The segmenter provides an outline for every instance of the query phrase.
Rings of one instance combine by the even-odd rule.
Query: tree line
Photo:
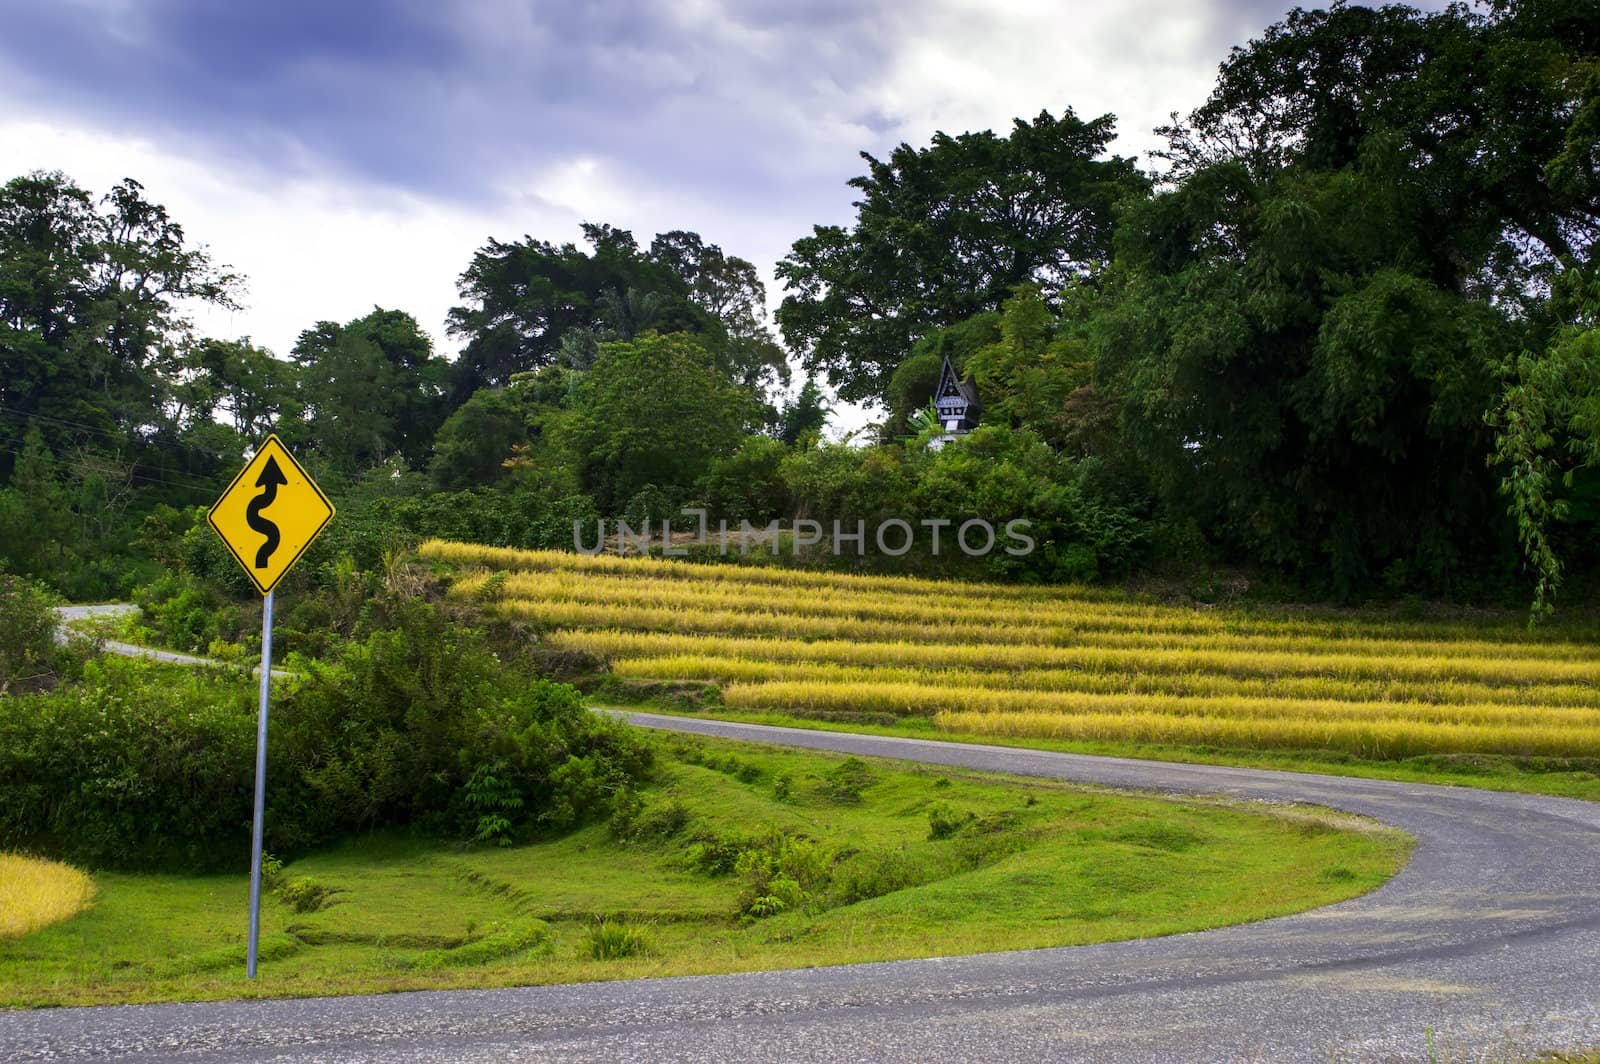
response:
[[[567,544],[573,518],[665,516],[688,504],[731,519],[1032,518],[1042,549],[982,575],[1037,580],[1116,578],[1182,563],[1246,565],[1309,595],[1438,594],[1478,601],[1533,591],[1543,610],[1565,578],[1593,573],[1600,548],[1600,283],[1593,252],[1600,218],[1600,10],[1586,0],[1494,0],[1480,9],[1299,8],[1224,59],[1210,97],[1164,128],[1155,171],[1109,153],[1115,118],[1043,111],[1004,130],[945,135],[865,161],[851,224],[815,227],[776,267],[785,292],[772,330],[755,265],[683,230],[642,243],[626,230],[587,223],[583,245],[490,240],[464,268],[448,328],[461,353],[448,361],[407,313],[391,309],[307,328],[284,359],[249,342],[197,336],[184,308],[237,300],[240,279],[212,262],[134,181],[97,199],[61,174],[25,174],[0,191],[0,562],[67,588],[138,532],[148,544],[182,535],[187,520],[152,508],[205,503],[248,444],[273,428],[371,519],[370,533],[451,534],[528,547]],[[977,384],[983,425],[956,445],[930,450],[928,405],[945,357]],[[822,442],[825,399],[813,380],[883,411],[882,421],[849,445]],[[792,399],[791,361],[808,375]]]

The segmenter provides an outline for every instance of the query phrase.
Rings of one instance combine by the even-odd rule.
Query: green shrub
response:
[[[0,695],[38,689],[54,683],[63,656],[56,642],[58,622],[51,596],[42,589],[13,576],[0,573]]]
[[[593,959],[603,961],[650,955],[655,952],[653,944],[644,929],[627,923],[601,920],[591,928],[586,937],[586,950]]]
[[[478,815],[472,840],[480,842],[493,842],[502,848],[513,844],[513,821],[520,813],[525,803],[520,793],[507,776],[505,760],[497,760],[477,767],[463,786],[462,793],[464,805]]]
[[[646,809],[637,822],[636,827],[636,837],[662,839],[671,837],[679,833],[686,827],[691,815],[689,809],[675,798],[669,798],[656,805]]]
[[[820,789],[822,795],[830,801],[840,804],[860,804],[864,790],[873,782],[875,777],[868,765],[857,757],[850,756],[823,777]]]
[[[741,854],[759,844],[754,840],[741,836],[705,834],[696,837],[684,853],[684,865],[693,871],[712,876],[732,875]]]
[[[217,591],[189,574],[168,572],[137,591],[134,597],[142,612],[143,624],[152,631],[160,644],[187,652],[203,652],[213,641],[238,642],[248,634],[259,650],[259,623],[252,624],[246,615],[251,612],[237,603],[223,598]]]
[[[829,905],[847,905],[892,893],[938,878],[941,872],[939,868],[902,850],[876,848],[855,854],[840,863],[833,871],[827,898]]]
[[[676,798],[670,797],[647,808],[634,792],[630,791],[616,798],[610,829],[615,836],[623,841],[636,842],[656,841],[671,838],[684,830],[691,816],[690,810]]]
[[[282,902],[297,913],[310,913],[319,911],[327,907],[333,895],[340,892],[340,888],[329,887],[309,877],[302,877],[277,887],[276,893]]]
[[[646,777],[652,749],[634,728],[586,712],[575,689],[507,669],[485,649],[480,634],[451,622],[432,604],[416,601],[390,606],[395,625],[342,648],[330,663],[292,662],[297,678],[275,688],[267,786],[267,845],[285,857],[353,832],[394,824],[497,842],[540,831],[560,831],[609,814],[613,798]],[[94,867],[205,869],[236,867],[245,860],[253,799],[255,686],[240,674],[168,668],[135,661],[102,659],[88,663],[82,683],[46,694],[0,699],[0,846],[50,854]]]
[[[935,802],[930,804],[927,810],[929,825],[929,840],[945,839],[954,836],[962,829],[974,821],[975,815],[969,811],[962,811],[945,802]]]
[[[0,700],[0,849],[19,849],[63,857],[82,865],[181,869],[243,864],[249,854],[255,734],[249,685],[203,670],[160,668],[137,661],[107,657],[88,662],[82,682],[48,693]],[[285,774],[274,771],[268,825],[280,821]]]
[[[734,871],[745,883],[739,901],[740,914],[750,917],[761,917],[803,908],[828,884],[834,856],[811,840],[773,830],[757,846],[744,849],[735,860]]]

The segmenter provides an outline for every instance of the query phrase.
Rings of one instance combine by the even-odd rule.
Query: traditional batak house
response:
[[[929,446],[936,450],[976,428],[981,407],[974,384],[968,379],[959,379],[946,355],[933,401],[942,431],[930,441]]]

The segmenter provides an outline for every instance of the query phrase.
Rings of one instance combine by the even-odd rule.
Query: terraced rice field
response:
[[[1279,750],[1330,750],[1378,760],[1442,753],[1600,757],[1600,646],[1569,634],[1531,633],[1515,622],[1385,621],[1192,609],[1143,603],[1096,589],[1017,587],[490,548],[434,541],[422,546],[424,556],[456,567],[455,594],[491,599],[496,609],[544,628],[552,645],[598,654],[623,678],[716,683],[728,708],[833,718],[892,715],[930,718],[938,729],[976,735]]]

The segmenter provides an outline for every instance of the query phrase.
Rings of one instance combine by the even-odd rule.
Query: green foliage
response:
[[[787,361],[765,327],[765,290],[753,265],[703,241],[698,234],[680,231],[659,234],[643,252],[629,231],[585,222],[582,231],[593,252],[531,239],[508,244],[493,240],[479,251],[459,281],[463,304],[450,312],[450,332],[467,343],[452,373],[458,403],[484,386],[504,386],[516,375],[561,363],[585,372],[594,360],[596,340],[631,343],[649,334],[694,333],[721,377],[755,399],[788,379]]]
[[[619,513],[629,499],[649,484],[670,492],[687,490],[708,471],[713,460],[732,453],[757,412],[747,393],[726,381],[711,364],[708,351],[682,336],[646,336],[635,342],[603,345],[598,362],[579,384],[573,415],[565,430],[576,461],[581,488],[595,499],[602,512]]]
[[[75,599],[95,599],[127,594],[137,570],[130,548],[135,498],[135,468],[114,452],[95,447],[77,447],[58,455],[47,448],[47,436],[37,425],[30,425],[12,470],[10,484],[0,489],[0,564],[38,580]]]
[[[784,442],[765,436],[745,436],[733,453],[713,459],[700,483],[700,492],[712,520],[727,519],[734,528],[741,519],[760,524],[792,515],[790,492],[783,476],[783,462],[791,452]]]
[[[851,528],[858,519],[872,527],[889,519],[947,521],[935,557],[930,530],[919,526],[913,551],[902,558],[869,558],[880,567],[980,575],[990,578],[1077,581],[1122,577],[1144,564],[1153,533],[1150,491],[1139,471],[1114,459],[1075,460],[1052,449],[1034,432],[982,424],[964,439],[934,452],[920,446],[859,448],[831,443],[786,457],[780,469],[797,510],[830,526],[834,519]],[[968,557],[954,540],[961,524],[974,518],[989,521],[996,531],[996,547],[981,557]],[[1013,530],[1034,540],[1031,551],[1005,531],[1013,519],[1030,522]]]
[[[1121,197],[1141,191],[1145,183],[1130,159],[1099,159],[1112,135],[1111,115],[1084,122],[1068,109],[1059,119],[1043,111],[1032,122],[1018,119],[1008,137],[992,133],[936,134],[927,149],[900,144],[884,162],[862,153],[870,172],[849,182],[861,192],[855,227],[820,226],[796,243],[777,271],[790,291],[776,315],[788,343],[804,352],[807,369],[825,371],[843,400],[861,400],[882,395],[890,374],[921,336],[985,310],[996,310],[1016,285],[1032,281],[1054,288],[1103,260],[1108,253],[1113,207]]]
[[[911,471],[904,456],[896,450],[887,448],[856,448],[843,443],[824,443],[813,449],[791,454],[782,463],[781,472],[794,502],[796,511],[821,520],[834,518],[844,520],[864,519],[869,521],[902,513],[901,505],[911,490]]]
[[[777,427],[777,438],[788,446],[811,445],[819,438],[831,411],[824,404],[823,396],[814,379],[808,376],[794,401],[784,408]]]
[[[1235,163],[1219,163],[1136,211],[1122,228],[1114,292],[1098,324],[1097,382],[1120,402],[1131,442],[1156,473],[1164,493],[1223,543],[1342,595],[1368,585],[1393,562],[1403,563],[1419,583],[1442,590],[1461,574],[1466,549],[1481,556],[1495,529],[1481,457],[1488,449],[1480,418],[1491,397],[1490,358],[1508,339],[1504,314],[1430,280],[1411,206],[1391,192],[1392,143],[1375,140],[1362,169],[1255,179]],[[1240,201],[1256,205],[1240,217]]]
[[[55,643],[58,624],[52,597],[41,589],[13,576],[0,572],[0,696],[14,694],[49,686],[58,679],[61,668],[69,666],[70,655]]]
[[[501,847],[513,845],[514,818],[519,817],[526,802],[507,776],[508,763],[502,759],[477,766],[462,788],[462,800],[469,812],[477,816],[473,840],[479,842],[492,842]]]
[[[192,339],[185,311],[197,305],[231,306],[237,278],[212,266],[205,252],[186,246],[183,229],[131,179],[123,180],[97,201],[62,174],[35,172],[0,185],[0,474],[8,472],[28,419],[35,417],[51,451],[60,455],[90,439],[123,441],[129,449],[153,449],[152,442],[180,431],[186,411],[176,390],[175,353]]]
[[[426,601],[408,601],[385,608],[391,625],[344,647],[327,662],[293,661],[298,678],[280,689],[274,699],[268,783],[268,844],[275,853],[296,853],[352,832],[396,824],[494,841],[569,828],[608,814],[612,798],[647,774],[651,749],[626,726],[588,714],[573,688],[529,677],[496,661],[477,633],[452,622]],[[241,676],[198,670],[163,670],[157,683],[151,665],[117,660],[91,661],[83,681],[50,693],[0,700],[0,846],[52,853],[96,867],[218,868],[235,866],[250,820],[254,754],[254,685]]]
[[[820,793],[830,801],[841,804],[859,804],[866,788],[874,782],[874,774],[866,763],[855,757],[848,757],[827,774],[820,784]]]
[[[650,955],[655,952],[655,948],[645,929],[628,923],[600,920],[590,930],[586,938],[586,951],[591,958],[598,961],[608,961]]]
[[[428,971],[480,965],[538,948],[548,946],[551,936],[548,926],[541,921],[519,921],[515,923],[496,923],[489,926],[485,935],[452,948],[425,951],[403,966],[411,970]]]
[[[255,734],[249,686],[199,670],[170,670],[153,684],[150,665],[101,658],[87,664],[83,681],[51,692],[0,701],[0,846],[52,854],[90,866],[124,865],[171,869],[236,866],[246,858],[251,809]]]
[[[317,912],[327,907],[334,895],[339,892],[339,888],[330,887],[310,877],[301,877],[278,886],[275,892],[282,902],[294,912],[303,914]]]
[[[678,835],[686,828],[691,817],[690,809],[676,798],[670,797],[649,805],[644,804],[635,793],[628,792],[619,796],[613,804],[614,810],[609,827],[615,837],[626,842],[658,842]]]
[[[1059,323],[1037,289],[1024,285],[1002,306],[999,340],[974,352],[965,366],[983,400],[983,417],[990,422],[1031,429],[1060,450],[1076,440],[1083,451],[1084,434],[1067,406],[1068,397],[1090,385],[1093,355],[1085,338]]]
[[[930,804],[927,810],[929,825],[928,839],[933,840],[946,839],[955,835],[975,820],[975,815],[969,811],[962,811],[947,802],[937,801]]]
[[[185,402],[198,414],[208,413],[225,420],[239,440],[260,441],[281,422],[296,422],[304,416],[305,396],[296,394],[300,376],[295,364],[277,359],[272,353],[245,340],[225,341],[207,338],[192,347],[183,357],[187,375]]]
[[[138,591],[134,600],[141,607],[143,622],[152,632],[160,645],[192,653],[204,651],[214,640],[235,642],[247,631],[246,609],[217,593],[214,586],[189,574],[169,571]],[[215,537],[208,528],[194,536]]]
[[[444,422],[437,435],[429,472],[434,484],[441,490],[456,490],[490,483],[506,474],[505,463],[512,458],[514,447],[527,439],[528,431],[523,412],[505,390],[484,389],[475,393]]]
[[[298,367],[298,400],[304,411],[304,424],[279,426],[284,438],[304,454],[316,453],[331,467],[349,474],[366,469],[397,455],[413,468],[426,461],[444,412],[445,360],[434,355],[431,342],[413,317],[403,312],[376,308],[369,315],[342,325],[323,321],[299,335],[291,356]]]
[[[810,903],[828,882],[832,861],[830,852],[812,840],[774,830],[769,832],[758,845],[742,850],[735,861],[733,871],[744,883],[738,904],[741,915],[751,918],[769,917],[781,912],[802,910]]]
[[[1574,492],[1586,472],[1600,468],[1600,302],[1600,282],[1581,288],[1576,305],[1576,322],[1558,331],[1544,352],[1526,352],[1507,360],[1501,372],[1506,384],[1497,406],[1489,412],[1490,423],[1496,428],[1494,459],[1502,474],[1500,490],[1506,496],[1528,567],[1535,575],[1533,616],[1551,613],[1563,566],[1556,539],[1572,510]]]

